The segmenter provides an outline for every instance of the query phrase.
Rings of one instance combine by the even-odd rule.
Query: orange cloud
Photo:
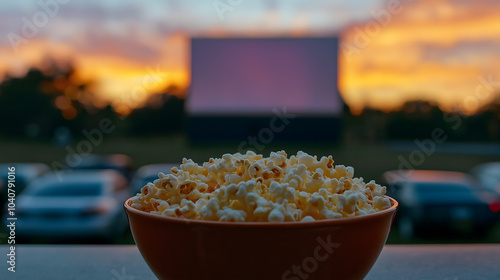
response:
[[[423,0],[402,6],[401,13],[390,15],[390,20],[377,22],[376,17],[369,21],[351,26],[343,33],[343,45],[340,53],[341,67],[340,87],[347,102],[356,109],[367,105],[385,109],[398,106],[408,99],[427,99],[438,102],[443,108],[450,109],[455,106],[463,107],[463,100],[472,95],[479,83],[477,77],[485,77],[500,67],[500,61],[497,57],[497,51],[500,47],[500,40],[497,27],[500,23],[500,2],[488,0],[473,1],[431,0]],[[383,13],[384,7],[377,14]],[[480,100],[484,103],[490,100]]]
[[[117,54],[112,54],[112,49],[108,49],[106,43],[101,49],[102,53],[94,52],[80,52],[74,45],[53,42],[48,40],[31,40],[20,48],[19,53],[15,53],[10,47],[4,47],[0,49],[0,58],[4,63],[0,65],[0,76],[7,73],[21,76],[30,66],[41,67],[50,59],[58,61],[71,61],[76,67],[79,78],[84,81],[93,81],[101,101],[96,101],[96,105],[106,101],[113,104],[120,104],[130,108],[142,106],[147,97],[151,94],[165,89],[170,85],[174,84],[181,87],[185,87],[189,84],[188,63],[188,37],[184,34],[175,34],[164,39],[165,48],[159,47],[160,51],[154,60],[149,60],[132,59],[128,56]]]

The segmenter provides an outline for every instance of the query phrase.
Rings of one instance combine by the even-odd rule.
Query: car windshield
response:
[[[36,196],[41,196],[45,197],[52,196],[65,196],[69,197],[74,196],[99,196],[102,192],[102,185],[98,183],[88,183],[84,184],[80,183],[81,184],[61,185],[49,186],[42,188],[40,188],[30,194]]]
[[[470,192],[473,190],[465,185],[460,184],[438,183],[420,183],[415,185],[418,192],[455,192],[453,193],[460,192]]]

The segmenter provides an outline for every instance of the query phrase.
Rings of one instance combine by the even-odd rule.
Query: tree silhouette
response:
[[[178,98],[177,95],[180,95],[180,89],[176,87],[169,87],[165,92],[151,95],[148,99],[145,106],[137,109],[132,112],[128,118],[130,130],[128,131],[133,134],[158,133],[164,133],[179,132],[183,130],[184,124],[184,99]]]
[[[89,100],[93,94],[89,89],[90,84],[75,82],[75,70],[69,62],[64,68],[52,62],[42,69],[32,68],[22,77],[6,77],[0,85],[0,134],[15,136],[29,136],[43,138],[52,137],[55,130],[59,127],[65,127],[74,133],[81,131],[85,116],[85,112],[91,104],[82,104],[79,99]]]
[[[4,134],[19,135],[24,135],[28,126],[37,126],[44,136],[48,136],[47,134],[56,122],[60,122],[60,114],[56,108],[52,106],[53,97],[46,94],[42,91],[42,85],[52,80],[39,69],[30,69],[24,77],[18,78],[7,77],[4,82],[0,84],[0,131]]]

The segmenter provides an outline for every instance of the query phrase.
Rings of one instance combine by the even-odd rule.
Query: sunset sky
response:
[[[194,36],[211,36],[215,37],[238,36],[341,36],[339,86],[345,100],[355,110],[368,106],[389,110],[401,105],[406,100],[419,98],[435,101],[444,109],[456,109],[472,112],[480,105],[491,101],[500,87],[500,0],[442,0],[386,1],[254,0],[228,1],[237,4],[221,14],[213,4],[229,5],[226,0],[217,1],[155,0],[138,1],[130,0],[79,1],[75,0],[0,1],[0,77],[6,74],[21,75],[31,65],[42,65],[47,55],[59,59],[71,59],[77,67],[80,79],[95,81],[101,97],[105,100],[116,104],[124,103],[131,107],[140,106],[146,97],[141,88],[149,93],[158,91],[171,84],[189,86],[189,37]],[[39,3],[48,3],[46,8]]]

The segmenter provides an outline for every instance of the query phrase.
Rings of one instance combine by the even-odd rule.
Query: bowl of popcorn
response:
[[[126,201],[124,205],[134,239],[143,257],[155,275],[160,279],[184,280],[191,279],[260,279],[302,280],[307,279],[363,279],[368,273],[378,257],[386,241],[398,204],[394,199],[385,196],[386,188],[372,181],[365,183],[363,179],[354,177],[354,168],[335,164],[331,156],[318,158],[303,152],[288,157],[284,151],[272,152],[268,158],[250,151],[245,154],[226,154],[219,158],[212,158],[201,165],[184,158],[181,165],[171,169],[171,174],[159,173],[158,178],[142,188],[140,193]]]

